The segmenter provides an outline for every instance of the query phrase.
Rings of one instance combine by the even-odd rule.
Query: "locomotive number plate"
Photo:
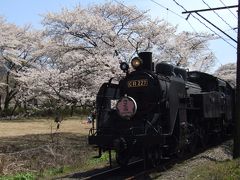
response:
[[[137,87],[144,87],[148,86],[148,80],[146,79],[142,79],[140,80],[132,80],[128,81],[128,88]]]

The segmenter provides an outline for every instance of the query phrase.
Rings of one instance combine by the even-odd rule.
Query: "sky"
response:
[[[210,40],[209,47],[215,54],[216,58],[216,65],[213,70],[222,65],[228,63],[236,62],[236,51],[237,43],[232,40],[220,32],[199,16],[194,13],[186,20],[188,14],[183,14],[184,8],[189,11],[192,10],[206,9],[218,7],[237,5],[238,1],[236,0],[160,0],[111,0],[115,3],[121,3],[128,6],[135,6],[142,10],[146,10],[149,15],[154,18],[164,19],[173,25],[178,27],[178,31],[205,32],[212,34],[216,33],[222,37],[211,41]],[[109,2],[105,0],[0,0],[0,16],[5,17],[6,21],[21,26],[31,24],[34,29],[39,29],[43,28],[41,24],[42,16],[43,15],[49,12],[60,12],[62,8],[66,8],[72,9],[78,5],[85,7],[100,3]],[[237,40],[237,31],[232,29],[237,28],[237,8],[232,8],[230,9],[204,12],[198,13],[200,14],[225,32],[234,39]]]

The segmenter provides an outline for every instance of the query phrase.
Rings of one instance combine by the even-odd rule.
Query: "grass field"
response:
[[[75,118],[66,118],[62,121],[58,130],[56,129],[57,125],[53,119],[39,119],[41,118],[6,121],[0,121],[0,179],[12,179],[8,177],[12,177],[25,176],[30,174],[30,177],[46,179],[46,177],[60,175],[74,171],[85,171],[86,169],[93,168],[97,164],[90,158],[98,153],[95,150],[87,144],[87,136],[92,124],[87,124],[86,118],[73,117]]]
[[[78,134],[87,135],[91,126],[91,124],[87,124],[85,118],[82,118],[74,117],[72,118],[66,118],[61,122],[59,130],[56,129],[57,125],[52,118],[46,119],[40,118],[21,120],[16,120],[0,121],[0,138],[3,137],[8,137],[21,136],[31,134],[44,134],[56,132],[56,131],[61,132],[77,133]]]
[[[57,125],[52,118],[45,119],[39,118],[18,120],[0,121],[0,180],[9,179],[7,180],[20,179],[24,180],[37,179],[50,179],[68,174],[74,172],[83,172],[92,169],[102,167],[108,165],[107,153],[100,159],[92,159],[93,156],[97,155],[97,151],[87,144],[87,136],[92,124],[87,124],[86,117],[74,117],[72,118],[65,118],[61,124],[59,130],[56,129]],[[239,165],[239,160],[235,161],[229,161],[216,164],[216,163],[206,165],[205,163],[202,168],[194,170],[190,179],[239,179],[240,174]]]

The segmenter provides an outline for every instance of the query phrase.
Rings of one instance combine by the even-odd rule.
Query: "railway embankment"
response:
[[[155,179],[174,180],[176,179],[181,180],[195,180],[218,179],[240,179],[240,159],[234,160],[232,158],[232,150],[233,142],[234,141],[230,140],[225,142],[219,146],[211,148],[201,153],[196,156],[178,164],[176,164],[166,171],[153,173],[150,175],[151,179]]]

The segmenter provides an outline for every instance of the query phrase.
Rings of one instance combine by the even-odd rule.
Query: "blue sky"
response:
[[[32,24],[32,27],[36,29],[41,29],[42,27],[40,23],[42,18],[41,15],[50,12],[59,12],[63,7],[72,8],[79,4],[85,7],[94,4],[107,2],[104,0],[0,0],[0,15],[5,17],[8,22],[14,23],[21,26],[28,24]],[[186,31],[207,32],[212,33],[211,31],[191,16],[187,22],[184,18],[188,15],[182,14],[184,10],[179,6],[174,3],[174,0],[124,0],[126,1],[118,0],[111,0],[114,2],[120,2],[126,5],[132,5],[136,6],[140,9],[144,10],[148,10],[148,13],[153,17],[157,17],[161,19],[164,19],[174,25],[178,26],[179,31]],[[236,39],[236,35],[237,33],[231,30],[231,27],[236,28],[237,26],[237,18],[232,15],[228,10],[215,11],[227,22],[222,21],[215,13],[211,12],[205,12],[200,14],[206,17],[212,22],[217,25],[224,30],[230,35]],[[231,62],[236,62],[236,49],[231,46],[221,39],[210,42],[210,47],[215,53],[217,60],[217,66]],[[187,10],[206,9],[208,8],[208,4],[211,8],[216,7],[220,7],[225,6],[221,3],[223,2],[228,6],[233,5],[237,5],[238,1],[236,0],[229,0],[227,1],[221,0],[175,0],[185,7]],[[236,43],[230,40],[203,20],[202,21],[223,37],[231,44],[236,47]],[[233,14],[237,15],[236,10],[238,9],[231,9]],[[179,17],[179,15],[183,17]],[[165,9],[168,8],[169,10]]]

